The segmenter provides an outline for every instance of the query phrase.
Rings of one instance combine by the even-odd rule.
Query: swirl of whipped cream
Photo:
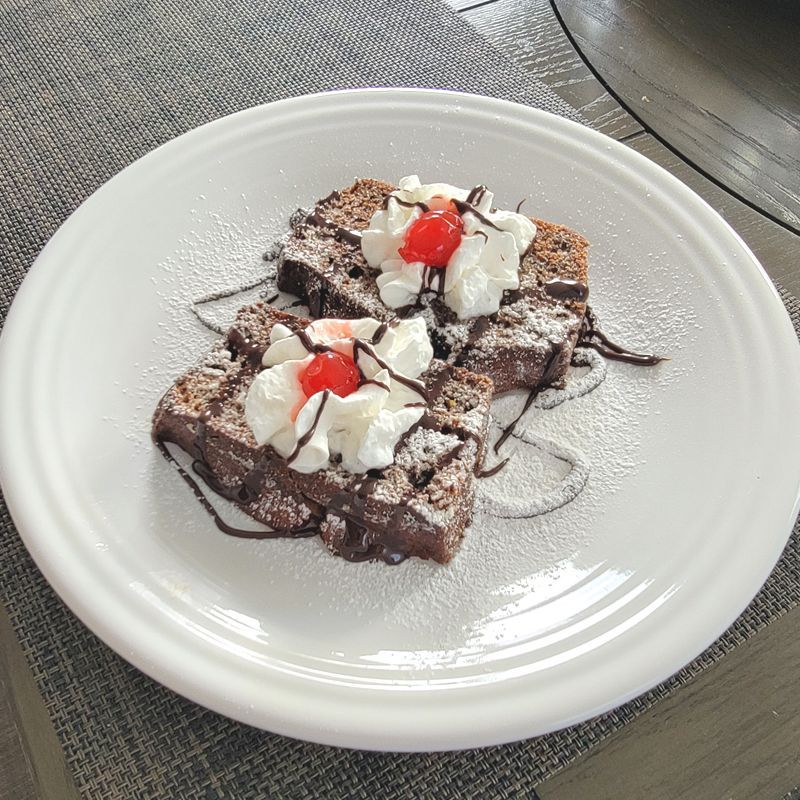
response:
[[[258,374],[248,390],[245,402],[245,419],[259,445],[270,444],[297,472],[310,473],[328,466],[331,454],[340,454],[342,467],[353,473],[384,468],[393,462],[395,448],[400,438],[423,415],[425,408],[424,386],[415,379],[429,366],[433,351],[422,319],[399,321],[386,326],[371,318],[356,320],[323,319],[312,322],[303,332],[295,333],[282,324],[275,324],[270,333],[270,345],[261,360],[265,368]],[[309,348],[321,344],[354,359],[363,378],[359,388],[342,398],[328,390],[306,397],[301,383],[304,370],[315,356]]]
[[[361,239],[362,252],[368,264],[382,272],[377,278],[381,299],[388,307],[397,308],[415,304],[423,292],[434,288],[443,293],[443,301],[462,319],[491,314],[499,309],[504,289],[518,289],[520,259],[536,235],[536,225],[526,217],[516,212],[492,210],[493,194],[487,190],[473,192],[472,209],[462,209],[463,229],[461,241],[444,268],[443,285],[441,277],[428,275],[430,271],[439,273],[439,268],[431,268],[420,262],[406,263],[397,252],[403,246],[408,229],[424,211],[417,203],[429,205],[432,198],[443,198],[466,202],[471,192],[445,183],[421,184],[417,175],[401,178],[398,190],[389,195],[386,208],[375,213]]]

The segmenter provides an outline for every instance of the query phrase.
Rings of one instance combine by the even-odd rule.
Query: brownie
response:
[[[364,474],[352,474],[335,463],[308,475],[293,470],[269,445],[258,446],[245,419],[244,402],[249,386],[261,368],[261,358],[269,343],[269,331],[278,322],[296,331],[307,326],[310,321],[257,302],[240,310],[230,331],[199,364],[180,377],[159,402],[153,421],[153,436],[158,443],[172,442],[192,456],[195,470],[212,489],[230,500],[250,516],[284,536],[303,535],[318,530],[331,552],[352,560],[380,559],[394,564],[411,555],[444,563],[452,558],[472,517],[474,472],[483,457],[493,385],[489,379],[435,359],[421,376],[430,398],[425,414],[398,442],[393,465]]]
[[[587,240],[578,233],[562,225],[532,218],[538,233],[520,262],[520,289],[506,291],[499,310],[493,315],[462,320],[436,295],[422,295],[420,307],[410,313],[423,315],[437,358],[492,378],[496,393],[516,388],[538,388],[545,385],[562,386],[585,314],[588,282]],[[313,317],[375,318],[384,321],[394,319],[398,312],[382,303],[375,278],[380,272],[370,267],[361,253],[359,232],[367,228],[373,214],[380,209],[394,185],[372,179],[359,179],[351,186],[320,200],[311,212],[294,214],[291,231],[278,258],[278,287],[305,299]],[[576,285],[579,292],[557,290]]]

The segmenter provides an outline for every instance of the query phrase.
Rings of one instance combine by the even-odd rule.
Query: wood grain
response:
[[[65,761],[65,757],[34,679],[4,608],[0,604],[0,684],[3,690],[0,700],[0,800],[80,800]]]
[[[511,58],[549,86],[553,91],[582,113],[593,127],[617,139],[638,133],[644,130],[600,84],[575,50],[557,19],[548,0],[496,0],[490,3],[473,8],[463,13],[465,19]]]
[[[800,661],[800,609],[794,609],[701,674],[672,697],[666,699],[548,781],[536,787],[541,800],[620,800],[631,798],[659,800],[777,800],[793,790],[800,774],[800,694],[797,690],[797,666]]]
[[[552,0],[582,54],[621,101],[648,129],[703,171],[746,200],[793,229],[800,232],[800,60],[797,56],[797,43],[800,38],[800,4],[788,2],[753,3],[742,0]]]
[[[16,718],[10,700],[10,687],[0,674],[0,800],[35,800],[36,796],[32,772],[21,744],[21,733],[16,723]]]

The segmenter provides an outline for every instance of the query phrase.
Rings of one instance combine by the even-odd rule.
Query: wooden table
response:
[[[763,95],[737,125],[735,113],[727,122],[726,136],[715,135],[688,94],[716,77],[736,38],[728,33],[710,61],[699,44],[709,21],[704,16],[693,40],[691,14],[704,15],[701,2],[661,0],[645,3],[632,0],[556,0],[555,10],[549,0],[450,0],[464,16],[499,47],[583,113],[595,128],[635,149],[673,173],[719,211],[749,245],[771,276],[793,293],[800,296],[799,176],[800,136],[800,81]],[[789,612],[691,682],[536,789],[541,800],[713,799],[800,800],[800,610]],[[5,614],[0,609],[0,773],[10,777],[0,791],[2,800],[71,800],[77,796],[44,705]],[[778,66],[784,79],[797,71],[796,37],[770,27],[759,13],[758,37],[789,42],[794,49],[775,53],[747,42],[741,59],[732,62],[750,75],[733,82],[734,96],[747,80],[755,82]],[[744,169],[732,155],[748,137],[749,126],[762,111],[787,123],[776,131],[772,149],[752,146],[750,156],[761,165],[761,171]],[[664,65],[672,64],[680,80],[670,82],[664,79]],[[740,8],[726,23],[741,25],[745,9]],[[599,75],[580,57],[572,42],[576,42]],[[635,116],[605,89],[611,86]],[[776,13],[785,14],[787,3],[776,2]],[[728,30],[718,17],[711,30]],[[760,9],[773,4],[749,4]]]

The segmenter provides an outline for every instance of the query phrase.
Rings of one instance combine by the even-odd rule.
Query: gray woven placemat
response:
[[[512,99],[578,119],[561,100],[501,56],[440,0],[405,4],[390,0],[346,0],[325,6],[303,0],[160,3],[135,0],[102,3],[97,0],[13,0],[0,6],[0,244],[0,318],[4,319],[14,293],[37,252],[78,203],[128,163],[168,139],[215,117],[262,102],[319,90],[368,85],[414,85],[457,89]],[[534,797],[533,786],[680,685],[800,600],[800,550],[797,529],[770,580],[739,621],[708,651],[672,679],[641,698],[595,720],[549,736],[507,746],[454,754],[399,755],[349,751],[304,743],[252,729],[205,710],[159,686],[106,648],[63,607],[27,556],[4,505],[0,503],[0,593],[28,657],[79,788],[92,800],[251,798],[501,798]],[[797,329],[800,320],[800,302],[783,297]]]

